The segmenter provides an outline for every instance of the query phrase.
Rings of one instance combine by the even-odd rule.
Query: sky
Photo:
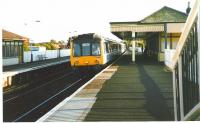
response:
[[[185,12],[188,5],[188,1],[190,1],[190,6],[192,7],[195,0],[1,0],[0,11],[4,13],[1,14],[1,20],[2,28],[7,30],[21,35],[30,38],[32,42],[46,42],[52,39],[58,40],[62,40],[67,41],[68,37],[77,34],[89,33],[94,32],[104,35],[111,38],[116,38],[111,35],[109,22],[134,21],[138,21],[142,19],[163,7],[163,6],[167,6],[183,12]]]

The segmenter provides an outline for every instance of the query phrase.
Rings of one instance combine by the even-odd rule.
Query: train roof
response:
[[[96,39],[100,38],[99,39],[103,38],[110,41],[121,43],[122,42],[121,39],[118,38],[112,34],[106,35],[101,35],[97,33],[85,33],[87,34],[82,34],[75,36],[72,37],[72,39],[77,40],[87,38],[98,38]]]

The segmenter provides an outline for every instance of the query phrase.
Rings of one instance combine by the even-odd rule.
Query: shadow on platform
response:
[[[130,55],[125,55],[117,62],[113,66],[117,67],[117,71],[114,74],[111,79],[107,80],[103,85],[101,89],[96,96],[97,100],[92,107],[91,111],[86,115],[85,121],[173,121],[174,119],[173,112],[173,108],[172,77],[170,72],[165,72],[163,65],[157,62],[152,58],[146,58],[143,56],[136,56],[136,62],[132,63]]]

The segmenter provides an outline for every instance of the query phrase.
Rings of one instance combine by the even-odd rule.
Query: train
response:
[[[86,33],[88,34],[83,34],[75,36],[72,37],[70,41],[70,46],[71,50],[70,55],[70,62],[72,67],[78,67],[91,66],[104,65],[106,64],[118,56],[125,52],[126,48],[125,44],[121,42],[118,42],[114,40],[107,38],[95,33]]]

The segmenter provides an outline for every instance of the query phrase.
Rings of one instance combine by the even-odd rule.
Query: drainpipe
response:
[[[167,23],[164,23],[164,30],[165,42],[165,49],[167,49]]]
[[[135,62],[135,44],[136,40],[135,39],[136,37],[135,32],[132,32],[132,62]],[[133,39],[134,39],[134,40],[133,41]]]
[[[135,42],[136,41],[132,40],[132,62],[135,62]]]

